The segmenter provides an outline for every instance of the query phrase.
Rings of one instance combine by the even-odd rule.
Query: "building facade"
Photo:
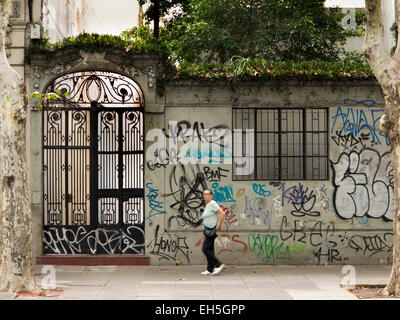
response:
[[[50,59],[40,55],[33,57],[31,65],[41,76],[31,78],[31,84],[42,92],[60,90],[69,93],[66,99],[48,105],[40,111],[33,106],[31,116],[31,154],[32,206],[35,219],[35,254],[41,257],[68,257],[81,255],[119,257],[146,257],[151,264],[204,264],[204,257],[201,252],[201,215],[204,205],[202,194],[204,189],[213,190],[214,198],[226,214],[222,229],[216,241],[216,253],[227,264],[369,264],[390,263],[393,239],[393,176],[390,150],[385,135],[380,131],[378,122],[384,111],[384,100],[376,81],[304,82],[295,81],[259,84],[243,83],[234,92],[221,81],[211,85],[193,81],[180,81],[168,84],[161,97],[156,91],[155,73],[158,61],[152,56],[138,56],[133,66],[121,67],[125,55],[120,52],[89,53],[81,52],[64,52]]]
[[[39,55],[32,57],[30,65],[23,64],[23,48],[36,39],[43,8],[42,2],[14,0],[9,45],[9,62],[26,79],[27,91],[50,92],[57,89],[68,94],[65,99],[39,109],[33,100],[30,105],[29,137],[27,137],[33,223],[33,254],[39,263],[76,263],[71,258],[85,258],[85,264],[107,256],[107,263],[196,264],[206,263],[201,248],[202,191],[207,188],[213,191],[214,197],[226,214],[222,229],[216,241],[216,253],[226,264],[382,264],[391,262],[393,238],[393,176],[389,146],[378,122],[384,111],[384,100],[378,84],[373,81],[243,83],[233,91],[223,82],[209,84],[196,81],[178,81],[168,84],[161,96],[157,93],[156,74],[159,61],[153,56],[137,56],[132,66],[125,66],[123,52],[86,53],[82,51],[60,52],[51,57]]]

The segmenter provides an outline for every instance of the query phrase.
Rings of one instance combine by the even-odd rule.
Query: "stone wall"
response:
[[[392,227],[393,207],[393,184],[390,151],[385,137],[379,128],[378,121],[384,110],[384,99],[376,81],[323,82],[269,82],[261,85],[242,83],[233,91],[223,82],[206,84],[195,81],[179,81],[168,84],[162,97],[156,94],[154,72],[158,61],[152,58],[138,57],[135,67],[127,69],[121,66],[122,56],[117,54],[88,54],[75,52],[49,60],[42,56],[33,57],[32,66],[40,75],[31,77],[31,87],[44,91],[51,81],[60,75],[81,70],[98,70],[118,72],[134,79],[143,91],[145,102],[145,156],[144,203],[145,252],[153,265],[172,264],[205,264],[205,259],[201,251],[202,228],[199,224],[202,210],[202,191],[206,188],[212,189],[216,200],[226,213],[222,229],[215,245],[216,254],[224,263],[241,265],[256,264],[379,264],[391,262],[393,235]],[[195,148],[198,142],[220,141],[222,132],[233,132],[233,109],[254,108],[279,108],[308,109],[326,108],[328,155],[327,162],[328,174],[325,180],[254,180],[238,181],[232,176],[237,164],[228,147],[219,155],[221,162],[212,161],[213,155]],[[32,185],[32,204],[34,219],[34,257],[42,254],[43,187],[42,182],[42,117],[33,104],[31,119],[31,180],[37,182]],[[181,150],[188,163],[178,162],[171,152]],[[182,140],[176,146],[170,145],[180,126]],[[160,147],[157,143],[165,138],[168,144]],[[208,136],[203,129],[216,129]]]
[[[197,226],[203,206],[201,202],[204,186],[213,190],[215,199],[226,213],[224,224],[215,245],[217,256],[227,264],[370,264],[389,263],[392,251],[393,183],[390,151],[385,136],[379,129],[378,120],[383,115],[384,105],[380,90],[375,82],[269,83],[260,87],[242,84],[234,93],[226,88],[223,83],[210,86],[187,82],[170,84],[166,90],[164,111],[157,114],[146,114],[147,129],[162,128],[167,138],[174,135],[173,127],[182,128],[182,141],[177,148],[183,148],[187,144],[208,138],[198,134],[201,128],[224,128],[233,129],[232,108],[275,108],[279,107],[302,108],[328,108],[329,174],[326,180],[317,181],[295,180],[265,180],[233,181],[232,176],[235,164],[216,163],[204,153],[197,154],[199,164],[180,164],[170,153],[167,142],[165,155],[146,164],[146,254],[150,256],[152,264],[185,263],[197,264],[206,263],[201,251],[201,226]],[[147,150],[155,146],[155,141],[147,141]],[[225,162],[232,154],[219,155]]]

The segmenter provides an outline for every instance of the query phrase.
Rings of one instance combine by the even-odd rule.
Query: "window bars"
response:
[[[233,180],[328,180],[328,108],[322,108],[234,108],[233,113],[233,129],[242,129],[242,152],[244,157],[246,150],[246,129],[254,129],[254,171],[248,175],[233,175]],[[239,146],[234,140],[234,148]]]

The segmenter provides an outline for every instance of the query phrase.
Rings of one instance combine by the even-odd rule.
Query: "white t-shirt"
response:
[[[209,228],[213,228],[217,226],[219,220],[219,216],[218,212],[217,212],[220,208],[216,201],[215,200],[211,200],[208,204],[207,203],[203,212],[202,216],[203,222],[202,220],[203,225]]]

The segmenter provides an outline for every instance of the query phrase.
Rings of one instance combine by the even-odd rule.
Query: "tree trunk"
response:
[[[154,0],[154,26],[153,35],[155,39],[159,39],[159,29],[160,11],[160,0]]]
[[[139,2],[138,3],[139,7],[138,18],[138,24],[139,28],[141,26],[143,26],[143,9]]]
[[[31,210],[29,200],[29,191],[27,185],[25,127],[27,112],[27,104],[23,82],[16,72],[9,65],[4,50],[5,30],[9,14],[10,0],[0,0],[0,143],[1,157],[0,180],[0,191],[1,237],[2,247],[0,273],[0,291],[20,292],[25,291],[35,292],[39,291],[35,283],[32,265]]]
[[[398,141],[390,143],[392,150],[392,162],[394,177],[394,206],[393,229],[393,258],[391,274],[388,282],[386,286],[381,292],[386,296],[393,295],[400,296],[400,243],[399,238],[400,232],[399,228],[400,226],[399,222],[400,198],[400,188],[399,190],[400,182],[400,145]],[[386,103],[386,110],[398,109],[398,102],[396,107],[391,104],[388,100]],[[397,114],[397,126],[399,118]],[[382,121],[382,127],[384,127],[384,121]]]
[[[400,76],[400,41],[392,58],[389,54],[389,49],[384,47],[383,36],[383,29],[382,0],[366,0],[366,35],[364,40],[363,51],[370,64],[372,70],[382,89],[383,94],[386,100],[384,117],[381,118],[380,123],[382,130],[387,136],[392,152],[392,161],[394,176],[394,190],[393,245],[393,261],[391,274],[388,282],[386,286],[381,292],[385,295],[393,295],[400,296],[400,224],[399,222],[400,216],[399,212],[400,208],[400,124],[400,98],[399,94]],[[400,0],[396,0],[398,10],[397,14],[400,18]]]

